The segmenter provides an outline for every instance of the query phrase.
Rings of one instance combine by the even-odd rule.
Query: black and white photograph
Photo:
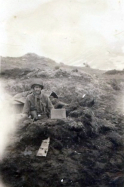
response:
[[[0,187],[124,187],[124,0],[14,0],[0,0]]]

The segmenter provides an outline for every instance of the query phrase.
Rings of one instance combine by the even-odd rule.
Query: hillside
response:
[[[46,67],[44,68],[49,67],[49,68],[60,67],[65,67],[67,69],[73,69],[75,68],[80,69],[91,72],[92,73],[104,72],[106,71],[98,70],[100,71],[90,68],[84,66],[82,69],[82,67],[78,67],[68,66],[61,62],[60,64],[59,64],[52,60],[51,59],[39,56],[33,53],[28,53],[23,56],[19,57],[1,57],[1,71],[3,72],[8,69],[18,68],[21,69],[31,69],[29,70],[34,69],[32,70],[36,69],[40,69]]]
[[[63,187],[61,186],[70,187],[122,187],[124,184],[124,161],[123,157],[124,151],[124,124],[123,95],[124,85],[123,74],[120,74],[118,79],[116,72],[112,78],[110,74],[100,70],[95,70],[88,67],[70,67],[63,64],[59,65],[49,59],[29,54],[23,57],[15,58],[2,58],[2,66],[1,77],[6,85],[5,88],[12,96],[16,94],[30,89],[30,83],[35,79],[42,79],[45,87],[44,90],[47,93],[53,91],[57,93],[61,101],[68,103],[70,105],[66,108],[67,112],[67,119],[63,120],[51,120],[51,119],[35,122],[29,122],[27,123],[19,122],[19,127],[17,132],[15,135],[15,140],[14,144],[8,146],[6,156],[0,164],[2,178],[5,184],[9,184],[13,187],[32,187]],[[35,157],[42,140],[50,136],[50,145],[48,154],[46,158],[40,157]],[[84,98],[82,96],[86,94]]]
[[[32,69],[41,67],[41,63],[42,65],[43,66],[47,66],[45,65],[54,66],[57,64],[54,61],[48,58],[41,57],[37,55],[32,53],[28,53],[28,54],[23,55],[25,56],[17,57],[1,57],[1,70],[3,71],[7,69],[20,68],[27,68]]]

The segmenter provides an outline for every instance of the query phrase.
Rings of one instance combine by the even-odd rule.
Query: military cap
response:
[[[33,81],[31,84],[31,88],[33,89],[35,85],[39,85],[41,88],[42,90],[44,87],[43,82],[39,80],[35,80],[37,81]]]

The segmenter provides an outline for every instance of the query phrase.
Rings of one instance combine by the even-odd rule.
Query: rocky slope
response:
[[[26,63],[22,62],[22,58],[18,58],[21,67],[17,67],[18,63],[13,62],[11,58],[11,67],[7,68],[9,65],[4,66],[1,76],[6,84],[6,89],[12,95],[30,89],[29,85],[33,79],[42,79],[45,85],[45,92],[56,91],[59,96],[61,101],[67,102],[70,105],[66,108],[67,112],[67,119],[63,120],[53,120],[49,119],[36,122],[27,121],[27,123],[19,122],[17,132],[14,137],[15,143],[8,146],[6,156],[0,164],[2,178],[5,183],[9,184],[13,187],[31,187],[59,187],[63,186],[68,187],[122,187],[124,184],[124,160],[123,156],[124,152],[124,127],[123,104],[123,92],[124,86],[123,73],[119,74],[119,79],[116,74],[112,78],[109,73],[104,74],[102,71],[89,68],[80,68],[68,67],[62,64],[58,65],[54,62],[51,66],[51,60],[44,63],[43,58],[39,57],[38,66],[35,58],[35,65],[33,68],[33,58],[28,54]],[[50,145],[47,157],[37,157],[36,154],[43,139],[48,137],[50,137]],[[3,60],[9,64],[9,58]],[[32,66],[30,63],[32,59]]]

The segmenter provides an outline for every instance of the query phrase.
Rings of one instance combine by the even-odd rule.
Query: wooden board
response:
[[[48,139],[43,140],[41,145],[37,153],[37,156],[47,156],[49,146],[50,140],[50,138],[46,138]]]
[[[66,111],[63,107],[63,109],[52,109],[51,112],[51,119],[65,119],[66,117]]]

